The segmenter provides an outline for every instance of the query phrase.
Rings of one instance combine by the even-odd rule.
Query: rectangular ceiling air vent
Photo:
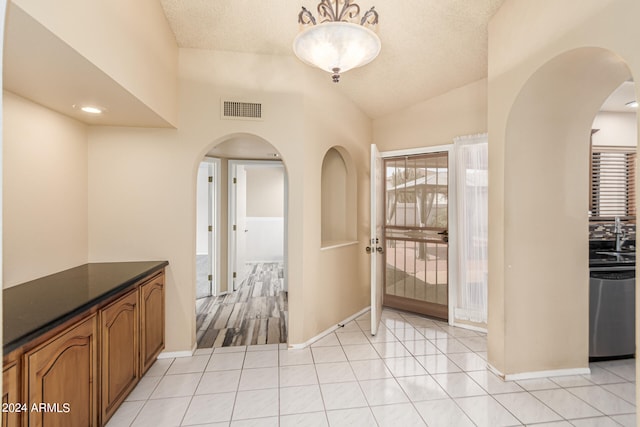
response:
[[[262,120],[262,103],[254,103],[223,100],[222,104],[222,119],[258,120]]]

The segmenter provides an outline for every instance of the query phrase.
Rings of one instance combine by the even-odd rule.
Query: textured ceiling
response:
[[[487,24],[504,0],[358,0],[363,11],[374,5],[380,16],[377,32],[382,42],[382,50],[379,57],[367,66],[346,72],[341,79],[338,87],[372,118],[380,117],[485,77],[487,73]],[[260,2],[253,0],[160,0],[180,47],[285,55],[293,55],[291,45],[298,31],[297,15],[303,5],[317,16],[316,1],[269,0]]]

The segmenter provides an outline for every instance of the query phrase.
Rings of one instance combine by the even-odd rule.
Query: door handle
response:
[[[366,253],[370,254],[372,252],[372,248],[369,246],[368,246],[365,248],[366,252]]]
[[[373,247],[367,246],[365,249],[367,254],[374,254],[377,252],[381,254],[385,253],[384,252],[383,248],[379,246],[377,247]]]
[[[377,252],[381,254],[385,253],[384,252],[383,248],[379,246],[376,249]]]

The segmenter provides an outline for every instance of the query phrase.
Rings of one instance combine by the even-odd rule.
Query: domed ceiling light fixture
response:
[[[377,57],[381,48],[381,41],[373,30],[378,22],[378,14],[372,6],[360,19],[360,7],[351,0],[321,0],[317,7],[320,20],[319,25],[311,12],[303,6],[298,16],[298,22],[304,28],[296,37],[293,44],[293,51],[299,59],[308,64],[332,73],[333,82],[338,83],[340,78],[340,74],[354,68],[366,65]]]

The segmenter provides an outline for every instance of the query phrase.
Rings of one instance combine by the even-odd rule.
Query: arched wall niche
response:
[[[329,247],[357,240],[357,229],[356,225],[357,217],[357,180],[355,168],[352,158],[344,147],[338,146],[333,146],[326,152],[322,162],[321,177],[321,247]]]
[[[509,112],[504,137],[504,260],[501,266],[504,279],[503,299],[490,298],[489,317],[489,363],[508,378],[527,373],[545,371],[588,370],[588,205],[589,137],[593,120],[603,102],[614,89],[631,77],[630,70],[620,56],[606,49],[587,47],[567,51],[555,57],[537,69],[522,86]]]

